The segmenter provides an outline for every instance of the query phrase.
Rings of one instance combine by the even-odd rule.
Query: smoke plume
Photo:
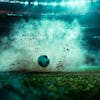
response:
[[[23,20],[17,23],[12,27],[11,34],[2,38],[1,37],[0,56],[0,71],[19,70],[27,70],[34,71],[39,70],[39,71],[43,70],[58,71],[56,70],[67,71],[76,70],[76,71],[81,69],[80,65],[81,66],[85,65],[84,62],[85,62],[84,49],[82,46],[80,41],[81,41],[83,35],[80,24],[75,19],[72,23],[68,23],[60,20],[53,20],[44,19],[40,20],[31,20],[28,22],[27,22]],[[46,68],[41,68],[38,64],[37,60],[40,55],[45,55],[43,54],[47,55],[50,60],[50,63],[48,67]]]

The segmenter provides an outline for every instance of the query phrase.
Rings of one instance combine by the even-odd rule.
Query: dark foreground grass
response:
[[[100,100],[100,74],[98,73],[93,73],[95,72],[88,73],[89,72],[85,73],[12,73],[5,75],[4,79],[3,77],[0,78],[2,83],[0,87],[0,100],[36,100],[52,100],[81,100],[79,99],[86,100]]]

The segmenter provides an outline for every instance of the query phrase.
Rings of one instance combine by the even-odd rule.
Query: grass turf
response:
[[[4,97],[0,95],[0,98],[2,97],[3,99],[1,99],[0,100],[6,100],[6,99],[3,98],[5,97],[9,100],[15,99],[18,100],[51,100],[49,99],[56,100],[81,100],[79,99],[86,100],[99,100],[100,98],[100,74],[98,71],[97,73],[93,72],[88,73],[90,72],[72,73],[62,73],[59,72],[55,73],[10,73],[6,75],[4,74],[0,75],[0,84],[2,83],[2,85],[0,85],[0,93],[1,94],[5,95],[6,94],[11,96],[5,96]]]

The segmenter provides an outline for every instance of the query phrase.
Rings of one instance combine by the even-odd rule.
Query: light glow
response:
[[[42,2],[40,3],[39,4],[39,5],[48,6],[50,4],[46,2]]]
[[[38,5],[38,2],[36,1],[32,3],[36,6]]]
[[[81,1],[69,1],[67,4],[72,7],[75,7],[86,6],[87,2],[86,2],[83,0]]]
[[[53,6],[57,6],[58,3],[54,2],[50,4]]]
[[[23,4],[28,5],[29,3],[27,1]]]

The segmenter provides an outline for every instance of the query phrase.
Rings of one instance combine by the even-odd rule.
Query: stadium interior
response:
[[[81,100],[79,99],[88,100],[100,100],[100,0],[0,0],[0,100],[51,100],[49,99],[56,100]]]
[[[100,3],[99,0],[74,0],[50,0],[52,1],[46,0],[37,0],[39,1],[33,0],[0,0],[0,34],[1,40],[0,38],[1,43],[0,44],[2,44],[2,37],[7,37],[9,40],[9,34],[11,33],[13,25],[19,22],[23,19],[28,23],[31,20],[29,19],[38,20],[44,19],[53,20],[59,20],[70,23],[73,23],[74,20],[78,20],[77,21],[80,26],[80,29],[82,32],[84,36],[83,38],[82,36],[82,41],[86,41],[81,43],[81,47],[82,45],[88,53],[89,52],[88,54],[85,54],[85,62],[88,64],[95,66],[99,66],[100,64],[100,56],[99,58],[100,52],[99,53],[100,49],[100,15],[99,11],[100,7]],[[78,42],[80,42],[79,40]],[[99,60],[96,60],[97,59]]]

